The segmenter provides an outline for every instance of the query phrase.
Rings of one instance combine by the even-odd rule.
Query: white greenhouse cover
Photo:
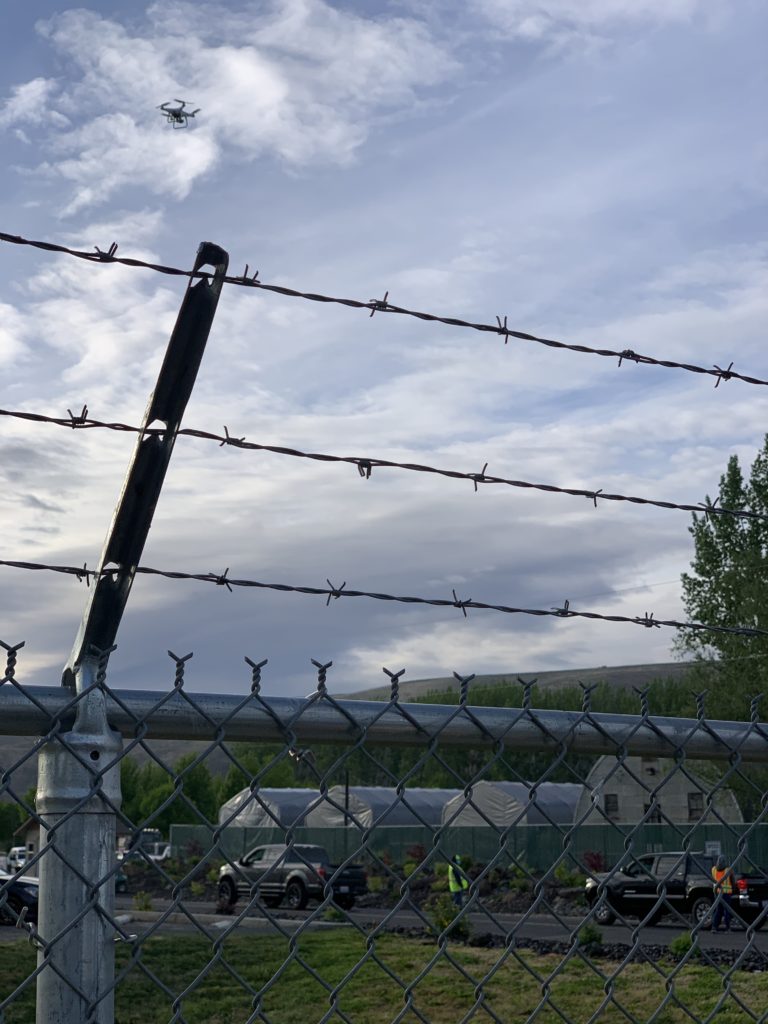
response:
[[[223,824],[233,813],[237,812],[228,825],[239,827],[271,827],[279,825],[285,827],[303,825],[306,811],[309,805],[320,796],[319,791],[313,789],[291,788],[258,789],[258,798],[247,788],[238,793],[223,804],[219,811],[219,824]]]
[[[446,825],[465,826],[481,826],[491,824],[505,828],[516,822],[520,824],[572,824],[578,801],[584,789],[581,784],[545,782],[537,786],[535,792],[535,804],[530,803],[530,787],[523,782],[501,781],[480,781],[472,787],[472,807],[462,792],[445,804],[442,823]]]
[[[407,788],[403,794],[403,802],[399,801],[396,788],[351,786],[347,789],[342,785],[331,787],[328,791],[328,800],[322,802],[306,815],[306,827],[342,827],[348,825],[369,828],[375,823],[382,826],[417,826],[422,824],[439,825],[445,803],[459,794],[460,790],[431,788]],[[345,817],[345,806],[350,813]]]

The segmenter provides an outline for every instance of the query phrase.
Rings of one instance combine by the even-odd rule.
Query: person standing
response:
[[[730,930],[732,913],[731,908],[731,898],[734,888],[735,880],[732,868],[728,866],[724,856],[720,855],[711,870],[715,900],[712,921],[712,927],[713,931],[721,930],[726,931]]]
[[[461,866],[462,864],[461,857],[456,853],[448,864],[448,882],[452,900],[458,908],[463,906],[466,891],[469,887],[469,881]]]

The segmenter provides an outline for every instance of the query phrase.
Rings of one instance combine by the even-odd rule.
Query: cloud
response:
[[[118,189],[138,186],[179,199],[187,196],[194,183],[215,170],[223,158],[247,162],[268,155],[295,170],[318,164],[347,164],[382,115],[410,110],[420,92],[444,80],[456,64],[417,20],[393,17],[369,18],[334,8],[321,0],[280,0],[268,6],[250,1],[228,11],[207,5],[172,4],[151,6],[144,27],[129,29],[112,18],[84,10],[67,11],[38,26],[68,70],[58,82],[39,78],[17,87],[2,109],[0,124],[10,125],[29,118],[39,122],[41,108],[58,130],[45,136],[40,144],[49,155],[37,168],[42,174],[71,182],[74,189],[62,213],[69,214],[109,199]],[[202,112],[192,129],[172,132],[156,113],[157,104],[178,97],[189,98]]]
[[[13,88],[11,95],[0,107],[0,129],[21,123],[25,125],[37,125],[44,122],[60,127],[64,126],[68,123],[66,118],[51,107],[52,98],[57,89],[55,80],[38,77]]]
[[[690,21],[703,5],[701,0],[473,0],[473,7],[505,36],[528,42],[547,42],[560,45],[578,40],[582,42],[622,30],[630,30],[643,25],[682,23]]]

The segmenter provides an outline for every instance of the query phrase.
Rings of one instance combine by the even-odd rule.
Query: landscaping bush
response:
[[[133,906],[136,911],[152,911],[152,899],[149,893],[142,890],[135,892],[133,899]]]
[[[582,859],[585,866],[590,872],[596,873],[605,872],[607,869],[606,859],[603,853],[599,851],[586,851],[583,855]]]
[[[577,945],[590,955],[599,951],[602,947],[603,935],[600,929],[592,923],[587,923],[579,931],[577,937]]]
[[[694,940],[690,931],[686,931],[681,933],[670,942],[668,948],[671,955],[675,960],[680,960],[687,956],[693,948],[693,956],[700,956],[701,952],[698,946],[694,946]]]
[[[426,905],[432,923],[439,932],[447,932],[452,941],[465,943],[470,939],[471,931],[469,920],[465,917],[457,920],[458,908],[447,894],[432,896]]]

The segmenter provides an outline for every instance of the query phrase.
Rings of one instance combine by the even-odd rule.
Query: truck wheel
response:
[[[607,902],[603,897],[596,907],[594,913],[594,919],[596,923],[603,926],[607,926],[613,923],[615,919],[615,914]]]
[[[218,889],[218,893],[220,901],[223,905],[232,906],[237,902],[237,891],[234,882],[229,878],[225,878],[220,881]]]
[[[339,908],[343,910],[350,910],[354,906],[355,898],[351,895],[339,895],[334,897],[334,901]]]
[[[290,881],[286,888],[285,899],[288,906],[294,910],[301,910],[306,906],[308,898],[306,891],[302,883],[297,880]]]
[[[693,925],[698,925],[704,928],[711,928],[711,919],[712,899],[707,896],[701,896],[693,901],[690,913],[691,921]]]

